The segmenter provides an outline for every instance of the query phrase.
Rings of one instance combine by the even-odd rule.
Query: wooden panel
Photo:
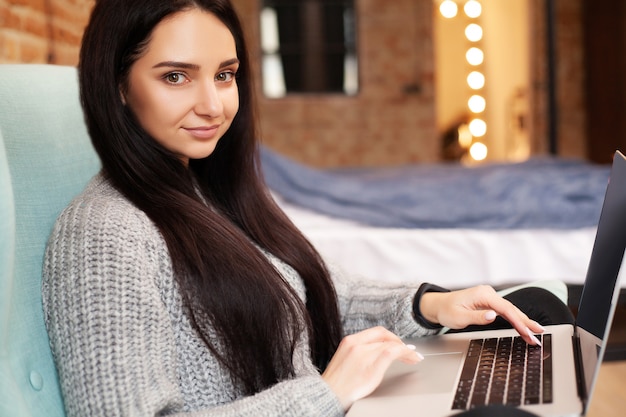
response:
[[[615,149],[626,150],[626,4],[621,0],[595,0],[584,2],[584,36],[586,79],[587,137],[589,159],[595,162],[608,163]]]
[[[624,395],[624,389],[623,385],[626,378],[626,361],[620,362],[607,362],[603,363],[595,391],[592,397],[587,417],[622,417],[626,408],[626,398]]]

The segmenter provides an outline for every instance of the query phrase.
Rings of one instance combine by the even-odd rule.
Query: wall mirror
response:
[[[354,0],[263,0],[261,11],[262,80],[264,94],[271,98],[278,98],[290,94],[302,94],[306,93],[355,95],[358,91],[358,61],[356,51],[356,26],[354,6]]]

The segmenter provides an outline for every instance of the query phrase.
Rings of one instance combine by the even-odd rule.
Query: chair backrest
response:
[[[62,397],[43,319],[41,291],[41,274],[44,249],[55,220],[59,213],[99,169],[100,164],[87,134],[78,97],[77,73],[75,68],[49,65],[6,65],[0,65],[0,325],[0,416],[23,417],[55,417],[64,415]]]

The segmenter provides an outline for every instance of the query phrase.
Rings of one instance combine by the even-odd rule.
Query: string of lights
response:
[[[482,14],[482,4],[477,0],[458,1],[450,0],[442,0],[439,6],[439,10],[442,16],[447,19],[453,19],[459,17],[459,4],[463,4],[463,14],[469,22],[465,29],[465,36],[468,46],[465,56],[468,67],[467,83],[468,87],[468,99],[467,103],[471,116],[468,124],[462,124],[458,130],[459,144],[463,149],[467,149],[471,158],[478,161],[487,158],[488,148],[481,140],[487,133],[487,124],[483,117],[487,104],[484,94],[486,80],[482,69],[485,58],[481,42],[483,38],[483,29],[479,22]]]

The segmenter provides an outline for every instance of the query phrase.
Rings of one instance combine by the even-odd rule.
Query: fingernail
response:
[[[424,360],[425,358],[422,354],[416,351],[416,346],[411,344],[406,344],[405,346],[410,350],[414,351],[420,361]]]
[[[542,344],[540,341],[533,333],[528,327],[527,329],[527,333],[532,340],[539,346],[542,346]]]
[[[497,316],[496,312],[494,311],[488,311],[485,315],[485,319],[489,321],[490,321],[494,320]]]
[[[535,322],[535,323],[540,329],[540,330],[542,333],[545,332],[545,328],[541,325],[539,323]]]

